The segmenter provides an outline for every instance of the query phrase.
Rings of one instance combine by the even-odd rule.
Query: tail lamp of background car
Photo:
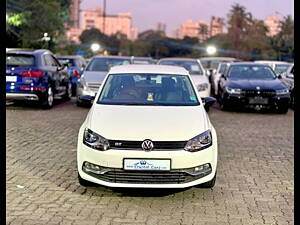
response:
[[[184,149],[187,151],[192,152],[196,152],[207,148],[211,146],[212,144],[212,138],[211,131],[209,130],[206,131],[189,140],[186,145]]]
[[[43,71],[35,70],[31,70],[33,71],[25,71],[21,73],[21,76],[26,77],[39,78],[43,75]]]
[[[96,133],[87,128],[86,128],[84,132],[83,139],[83,143],[91,148],[95,149],[96,150],[104,151],[109,149],[109,144],[108,140]]]
[[[73,70],[73,74],[75,78],[79,78],[80,76],[77,70]]]

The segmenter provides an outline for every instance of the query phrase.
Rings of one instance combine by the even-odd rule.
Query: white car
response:
[[[285,72],[289,69],[292,64],[284,61],[279,61],[263,60],[258,60],[253,62],[258,63],[268,65],[272,68],[277,75],[278,75]]]
[[[212,91],[215,96],[219,95],[218,94],[218,87],[221,75],[225,73],[226,70],[230,64],[231,63],[219,63],[218,67],[216,71],[216,72],[211,75]]]
[[[184,67],[190,74],[192,79],[196,85],[196,88],[201,98],[208,97],[210,96],[211,88],[211,86],[207,74],[206,76],[206,72],[201,64],[200,60],[191,58],[164,58],[159,60],[157,64],[162,65],[171,65]]]
[[[111,68],[103,83],[100,87],[92,106],[85,120],[80,128],[78,136],[77,152],[78,178],[81,185],[88,185],[94,183],[111,187],[158,188],[184,188],[197,185],[209,188],[214,186],[216,178],[218,149],[217,134],[206,113],[205,108],[210,106],[216,99],[209,97],[202,101],[188,73],[184,68],[172,66],[150,65],[124,65]]]

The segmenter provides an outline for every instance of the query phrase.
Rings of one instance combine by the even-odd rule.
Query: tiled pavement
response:
[[[214,125],[218,134],[219,150],[218,172],[216,186],[212,189],[191,188],[183,190],[128,189],[111,189],[99,186],[85,188],[80,186],[77,181],[76,160],[76,150],[77,132],[89,109],[76,107],[74,99],[68,102],[59,104],[50,110],[41,110],[35,107],[7,106],[6,111],[6,223],[11,224],[83,224],[110,224],[114,225],[133,224],[163,225],[196,224],[276,224],[280,225],[289,224],[294,224],[294,111],[290,110],[286,115],[267,113],[235,112],[222,112],[215,106],[209,113],[211,121]]]

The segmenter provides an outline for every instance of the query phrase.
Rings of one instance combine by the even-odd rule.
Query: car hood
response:
[[[190,75],[193,81],[196,85],[204,83],[208,83],[209,85],[209,81],[207,77],[208,76],[202,75]]]
[[[258,87],[262,90],[273,90],[284,89],[285,87],[280,80],[277,79],[273,80],[252,80],[244,79],[241,79],[237,80],[228,80],[227,86],[231,88],[238,88],[248,90],[256,90],[257,86]]]
[[[111,105],[106,105],[94,104],[91,109],[90,113],[88,115],[86,124],[88,128],[106,138],[110,140],[119,140],[142,141],[146,139],[150,139],[154,141],[186,141],[209,129],[210,123],[207,114],[202,106],[133,106]]]
[[[102,83],[102,82],[106,76],[108,72],[102,71],[84,71],[83,75],[80,77],[82,78],[86,81],[84,82],[91,83]]]

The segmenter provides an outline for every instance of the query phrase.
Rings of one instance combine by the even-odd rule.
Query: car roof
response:
[[[70,59],[79,58],[84,58],[82,56],[72,55],[56,55],[57,58],[72,58]]]
[[[125,59],[129,59],[130,61],[131,57],[129,56],[109,56],[100,55],[92,57],[95,58],[114,58]]]
[[[198,59],[202,60],[238,60],[240,59],[229,57],[202,57]]]
[[[253,62],[258,63],[267,63],[282,64],[290,64],[290,63],[283,61],[278,61],[264,60],[257,60]]]
[[[131,64],[129,65],[125,65],[115,66],[110,69],[109,73],[111,74],[130,73],[144,73],[163,74],[168,74],[185,75],[189,75],[189,72],[185,69],[184,68],[179,66],[159,65],[147,64],[143,65],[137,64]]]
[[[185,58],[181,57],[183,58],[179,57],[165,57],[167,58],[162,58],[158,61],[166,60],[171,61],[173,60],[176,61],[174,60],[179,61],[196,61],[199,59],[195,58]]]
[[[44,49],[31,50],[29,49],[13,49],[11,50],[9,49],[5,52],[8,53],[23,54],[38,54],[49,53],[53,54],[50,50]]]
[[[248,62],[236,62],[234,63],[230,63],[230,66],[243,65],[248,66],[246,65],[252,66],[256,66],[254,65],[259,66],[268,66],[270,65],[261,64],[263,63]]]

